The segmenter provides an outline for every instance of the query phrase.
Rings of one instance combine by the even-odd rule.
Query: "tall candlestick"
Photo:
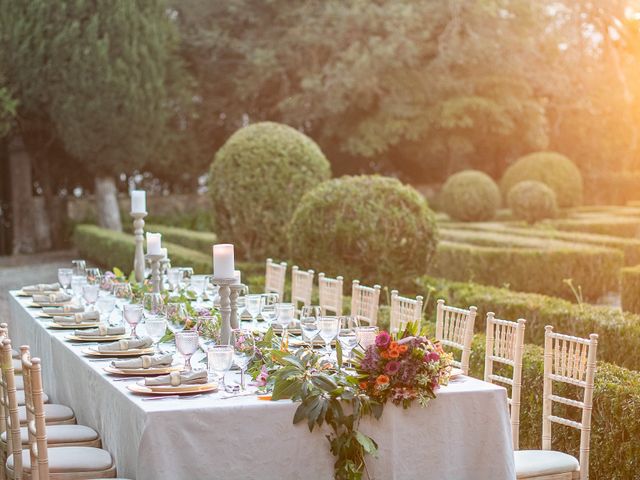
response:
[[[161,246],[161,233],[154,233],[146,232],[147,250],[147,255],[162,255]]]
[[[138,283],[142,283],[144,279],[145,260],[144,255],[144,217],[146,217],[146,212],[133,212],[132,210],[131,215],[135,221],[133,221],[135,240],[134,268],[135,278]]]
[[[234,279],[234,246],[231,244],[218,244],[213,246],[213,269],[215,278],[226,279]]]
[[[146,192],[143,190],[131,190],[131,213],[146,213]]]

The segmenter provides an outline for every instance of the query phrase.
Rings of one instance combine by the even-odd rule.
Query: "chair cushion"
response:
[[[16,392],[17,402],[18,400],[18,405],[24,405],[25,403],[25,395],[24,390],[17,390]],[[49,400],[49,399],[46,393],[43,392],[43,402],[48,404]]]
[[[66,424],[62,425],[47,425],[46,428],[47,441],[49,446],[67,443],[82,443],[94,441],[98,439],[98,433],[88,426],[72,424]],[[22,443],[24,445],[28,444],[28,434],[27,427],[21,427],[20,431]],[[6,445],[7,441],[7,432],[3,432],[0,436],[0,442]]]
[[[91,472],[96,472],[108,470],[113,467],[113,461],[111,455],[106,450],[90,447],[60,447],[48,449],[49,469],[50,473]],[[31,470],[30,465],[30,455],[28,450],[23,450],[22,455],[23,469],[28,472]],[[6,466],[8,470],[14,470],[14,459],[12,454],[7,460]]]
[[[72,409],[64,405],[56,404],[45,404],[44,407],[45,418],[47,423],[55,423],[70,420],[74,417],[74,413]],[[26,406],[20,406],[18,410],[20,422],[21,425],[26,424],[27,420]]]
[[[516,473],[517,479],[572,472],[579,470],[579,463],[577,459],[572,456],[562,452],[547,450],[523,450],[514,452]]]

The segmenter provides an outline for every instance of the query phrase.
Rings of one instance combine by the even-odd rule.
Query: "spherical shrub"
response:
[[[292,260],[299,265],[325,272],[328,276],[343,275],[347,281],[356,278],[368,284],[378,283],[401,288],[410,284],[412,279],[425,273],[433,255],[437,244],[437,231],[433,213],[429,208],[426,201],[417,191],[393,178],[363,175],[359,176],[347,176],[325,182],[307,193],[300,202],[293,216],[288,233]]]
[[[316,143],[304,134],[288,126],[271,122],[264,122],[251,125],[236,131],[217,152],[211,166],[209,187],[213,201],[213,225],[220,241],[233,242],[241,255],[248,259],[262,259],[267,256],[283,256],[287,250],[286,228],[301,197],[307,190],[330,177],[330,164]]]
[[[500,206],[501,200],[500,190],[494,180],[485,173],[474,170],[466,170],[450,176],[442,187],[439,203],[447,214],[453,219],[461,221],[484,221],[492,219]]]
[[[566,156],[553,152],[536,152],[520,158],[506,170],[500,184],[505,199],[512,188],[518,183],[525,180],[534,180],[539,181],[547,185],[555,192],[558,206],[562,208],[579,206],[582,202],[583,194],[583,181],[580,171]]]
[[[532,223],[548,218],[554,218],[557,214],[557,204],[555,192],[542,182],[536,181],[523,181],[518,183],[512,188],[508,194],[507,201],[513,215],[517,218]]]

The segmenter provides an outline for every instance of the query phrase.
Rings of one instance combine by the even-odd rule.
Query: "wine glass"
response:
[[[184,288],[188,288],[191,284],[192,278],[194,274],[194,272],[193,268],[189,267],[180,267],[180,271],[181,270],[183,275],[182,282]]]
[[[231,339],[234,352],[233,357],[234,363],[240,368],[241,376],[241,390],[245,390],[245,372],[255,353],[255,342],[251,330],[235,329],[231,333]]]
[[[110,318],[115,306],[116,301],[114,297],[106,295],[108,296],[100,296],[97,301],[96,306],[101,314],[101,318],[104,315],[107,324],[111,325]]]
[[[267,324],[270,328],[272,326],[277,316],[277,302],[272,304],[263,304],[261,311],[261,315],[263,319]]]
[[[227,345],[217,345],[210,347],[207,351],[207,355],[208,371],[214,375],[219,384],[219,388],[224,389],[225,384],[224,379],[227,372],[228,372],[232,365],[234,357],[234,347]]]
[[[311,347],[315,338],[319,332],[318,318],[321,316],[321,310],[319,306],[303,306],[301,310],[300,321],[302,336],[303,341],[307,341]]]
[[[73,268],[58,268],[58,280],[66,293],[68,293],[68,290],[71,284],[72,279],[73,275]]]
[[[92,285],[97,284],[95,285],[100,285],[102,277],[102,274],[99,268],[97,268],[91,267],[93,268],[86,268],[86,274],[87,282]]]
[[[183,272],[181,268],[168,268],[167,278],[170,287],[173,292],[179,291],[183,277]]]
[[[124,304],[123,307],[124,317],[127,322],[131,328],[131,334],[133,338],[139,338],[136,331],[137,326],[142,318],[143,314],[143,309],[142,305],[138,304]]]
[[[351,366],[351,358],[352,350],[358,345],[358,340],[355,328],[358,324],[356,317],[343,316],[339,318],[340,324],[340,329],[338,335],[338,341],[339,341],[343,351],[346,355],[348,364]]]
[[[370,346],[375,344],[375,340],[377,335],[379,331],[378,327],[374,326],[360,326],[355,328],[358,344],[365,350]]]
[[[74,296],[77,299],[77,303],[80,305],[83,292],[83,286],[87,284],[85,276],[73,275],[71,282],[71,289]]]
[[[166,304],[166,311],[167,319],[169,323],[169,328],[174,332],[182,328],[186,321],[188,317],[188,313],[186,307],[184,303],[175,302],[171,302]]]
[[[133,297],[133,292],[130,283],[115,283],[112,289],[112,293],[116,300],[116,307],[121,310],[124,304],[129,303]]]
[[[153,315],[158,315],[164,312],[164,301],[162,295],[159,293],[144,293],[143,298],[142,304],[144,312],[145,317]]]
[[[276,306],[276,317],[272,322],[278,324],[282,329],[282,341],[285,348],[288,346],[288,338],[287,334],[290,323],[294,320],[295,312],[295,305],[291,303],[277,303]]]
[[[263,299],[262,295],[258,294],[251,294],[244,297],[245,301],[245,307],[246,311],[250,314],[252,318],[252,322],[256,322],[258,316],[261,312]]]
[[[336,337],[338,335],[340,322],[338,317],[334,316],[321,316],[318,320],[319,334],[325,343],[325,353],[330,356],[332,352],[331,343]]]
[[[86,261],[82,259],[75,259],[77,260],[72,260],[73,268],[74,272],[73,273],[74,275],[86,277]]]
[[[203,295],[206,288],[207,281],[207,277],[203,275],[193,275],[191,278],[191,285],[192,289],[196,294],[196,298],[195,305],[201,305],[203,300]]]
[[[175,338],[176,348],[180,354],[184,357],[184,371],[188,372],[192,371],[191,359],[192,355],[196,352],[199,346],[198,337],[198,332],[194,330],[182,330],[184,331],[175,332]]]
[[[100,289],[99,285],[91,284],[84,284],[82,287],[82,292],[83,298],[89,307],[89,311],[94,311],[94,306],[98,298]]]
[[[157,353],[161,353],[159,346],[159,342],[164,336],[166,332],[167,326],[167,321],[166,316],[160,314],[158,315],[148,315],[145,319],[144,323],[146,330],[147,335],[152,339]]]

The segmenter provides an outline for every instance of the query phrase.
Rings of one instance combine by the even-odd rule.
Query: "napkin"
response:
[[[112,327],[104,325],[100,325],[98,328],[83,330],[75,330],[73,335],[80,336],[93,336],[97,337],[104,336],[117,335],[121,335],[125,334],[125,330],[124,326],[118,326]]]
[[[33,294],[33,302],[38,303],[61,303],[70,301],[73,298],[69,295],[63,292],[56,292],[58,293],[44,294]]]
[[[124,351],[132,349],[142,349],[150,347],[154,344],[150,337],[146,337],[139,339],[123,339],[104,345],[98,346],[98,352],[115,352]]]
[[[58,316],[55,321],[60,324],[79,324],[85,322],[91,322],[100,320],[100,313],[97,311],[91,311],[89,312],[82,312],[73,314],[70,316]]]
[[[63,305],[65,306],[53,307],[43,307],[43,313],[50,315],[57,315],[65,313],[79,313],[84,312],[84,307],[76,305]]]
[[[22,288],[22,291],[26,293],[54,292],[60,290],[61,287],[59,283],[55,283],[51,284],[38,284],[26,286]]]
[[[199,384],[206,384],[208,380],[208,375],[206,370],[197,370],[199,371],[181,372],[175,371],[167,375],[163,375],[152,378],[145,378],[145,386],[156,386],[169,385],[173,386]]]
[[[130,369],[158,367],[170,367],[173,361],[173,354],[158,354],[156,355],[144,355],[138,358],[111,362],[111,365],[116,368],[123,369]]]

